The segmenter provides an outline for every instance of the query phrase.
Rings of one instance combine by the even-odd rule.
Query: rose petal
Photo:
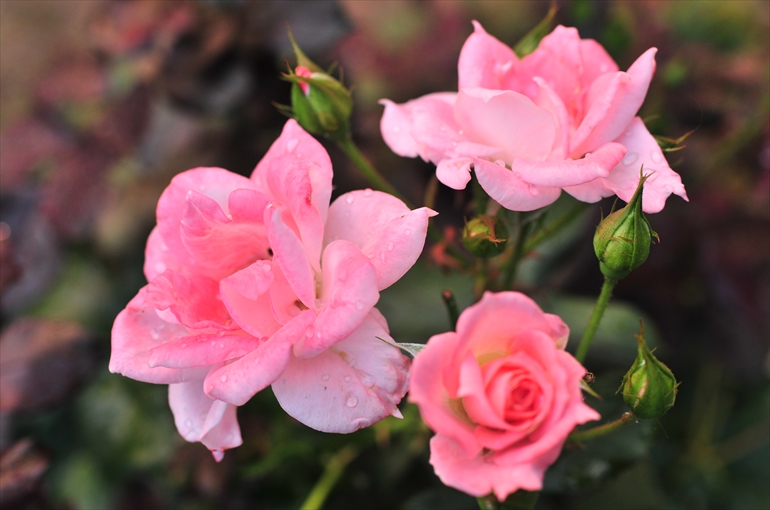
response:
[[[579,160],[532,161],[522,158],[516,159],[512,166],[512,172],[520,179],[529,184],[546,187],[561,187],[578,185],[600,178],[607,177],[612,169],[621,161],[626,152],[626,148],[618,143],[609,143],[599,148],[596,152],[589,154]]]
[[[474,33],[468,37],[461,50],[458,62],[458,89],[473,87],[480,87],[490,89],[504,89],[507,75],[516,73],[519,61],[512,49],[487,33],[478,21],[473,20]]]
[[[315,282],[313,269],[304,246],[294,231],[285,224],[279,207],[272,205],[265,209],[265,223],[267,227],[268,236],[274,255],[274,259],[280,266],[283,273],[292,289],[299,299],[307,308],[315,309]]]
[[[280,378],[273,383],[273,390],[282,408],[290,415],[310,427],[323,432],[348,433],[370,425],[391,414],[398,415],[397,404],[406,392],[408,360],[398,349],[386,343],[394,341],[374,318],[367,316],[352,334],[315,357],[309,358],[292,358]]]
[[[505,208],[516,211],[531,211],[553,203],[559,197],[561,189],[553,187],[542,187],[529,184],[521,180],[511,171],[502,166],[482,159],[474,158],[474,170],[481,186],[491,197]]]
[[[274,274],[272,269],[275,264],[260,260],[220,281],[219,290],[221,298],[232,318],[238,325],[250,334],[258,338],[271,335],[280,328],[281,324],[275,318],[271,304],[269,292],[274,285]]]
[[[402,277],[414,264],[422,252],[428,227],[428,218],[437,215],[432,209],[422,208],[412,211],[398,199],[389,194],[368,190],[359,190],[343,194],[331,205],[324,240],[325,245],[340,239],[352,242],[367,256],[371,255],[370,261],[377,273],[377,286],[379,290],[385,289]]]
[[[145,299],[145,306],[161,310],[169,310],[180,323],[194,329],[212,328],[223,329],[233,329],[238,327],[233,323],[223,303],[218,298],[218,286],[217,282],[206,277],[195,275],[187,275],[171,270],[167,270],[161,275],[152,280],[146,288]]]
[[[167,342],[151,349],[148,363],[150,367],[185,368],[204,366],[210,366],[222,362],[241,357],[257,348],[261,340],[250,335],[219,335],[203,334],[178,338]]]

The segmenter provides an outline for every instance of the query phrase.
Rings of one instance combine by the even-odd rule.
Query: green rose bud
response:
[[[462,240],[463,244],[470,252],[479,257],[488,258],[496,256],[500,254],[504,251],[509,232],[502,221],[495,221],[495,218],[488,216],[479,216],[467,222],[463,230],[463,235]]]
[[[637,417],[644,418],[655,418],[661,416],[674,405],[678,384],[671,370],[656,358],[645,342],[643,325],[640,325],[640,333],[636,336],[638,344],[638,351],[636,360],[631,368],[624,377],[622,384],[618,391],[622,391],[624,401]]]
[[[652,237],[659,237],[651,228],[649,223],[642,211],[642,201],[643,185],[650,174],[642,177],[632,198],[625,207],[612,213],[601,221],[597,227],[593,242],[595,251],[600,263],[600,268],[603,274],[609,278],[616,280],[623,279],[633,270],[639,267],[648,258]]]
[[[296,68],[283,76],[286,80],[292,82],[291,99],[292,104],[290,108],[282,108],[288,113],[308,132],[318,135],[322,134],[336,140],[344,139],[349,134],[349,120],[353,105],[351,94],[340,82],[321,69],[304,54],[290,34],[298,64]]]

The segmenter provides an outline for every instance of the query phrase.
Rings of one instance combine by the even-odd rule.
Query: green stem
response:
[[[459,312],[456,300],[454,295],[451,290],[447,289],[442,292],[442,298],[447,308],[448,313],[452,332],[456,329],[456,325],[459,317]]]
[[[616,431],[621,429],[636,419],[632,412],[628,411],[619,418],[611,422],[585,430],[571,433],[568,437],[568,440],[575,442],[584,442]]]
[[[511,256],[511,257],[504,267],[503,283],[502,288],[504,290],[512,289],[519,263],[525,254],[524,245],[526,239],[530,228],[530,224],[522,224],[522,216],[520,212],[515,212],[514,227],[517,233]]]
[[[355,144],[350,136],[338,141],[338,145],[347,155],[373,187],[379,190],[390,194],[400,199],[412,210],[413,207],[406,198],[401,195],[368,161]]]
[[[523,253],[528,254],[540,244],[570,224],[579,217],[582,212],[587,208],[588,204],[580,202],[568,210],[552,222],[540,230],[528,239],[524,247]]]
[[[475,207],[475,211],[476,215],[483,215],[486,213],[489,197],[480,184],[477,178],[475,178],[475,173],[472,179],[473,191],[473,196]]]
[[[327,497],[341,476],[346,466],[358,455],[358,451],[354,448],[349,446],[341,450],[328,461],[321,477],[317,482],[299,509],[304,510],[316,510],[322,508]]]
[[[481,510],[533,510],[539,497],[539,492],[534,492],[519,490],[508,496],[504,502],[500,502],[493,494],[477,498],[478,504]]]
[[[476,261],[474,284],[474,297],[476,301],[480,299],[488,284],[488,259],[482,258],[477,258]]]
[[[581,339],[577,349],[576,358],[578,362],[583,363],[589,349],[591,343],[605,311],[608,303],[612,295],[612,291],[617,281],[605,276],[603,285],[598,299],[591,316],[587,327]]]

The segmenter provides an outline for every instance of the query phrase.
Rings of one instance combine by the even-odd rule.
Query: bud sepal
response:
[[[505,249],[508,236],[508,231],[503,222],[491,216],[484,215],[480,215],[467,222],[463,230],[462,238],[462,242],[466,249],[476,256],[483,258],[490,258],[501,254]]]

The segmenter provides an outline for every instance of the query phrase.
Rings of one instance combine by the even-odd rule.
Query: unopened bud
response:
[[[482,215],[472,219],[464,226],[462,240],[463,244],[470,252],[479,257],[488,258],[496,256],[500,254],[504,251],[508,235],[507,229],[502,221],[496,221],[494,217]]]
[[[632,367],[626,374],[618,391],[622,391],[624,401],[637,417],[644,418],[655,418],[661,416],[674,405],[678,386],[676,379],[670,369],[656,358],[645,342],[643,326],[640,326],[640,333],[636,336],[638,344],[637,357]]]
[[[603,219],[597,227],[593,242],[596,255],[600,262],[600,269],[606,277],[616,280],[624,278],[633,270],[639,267],[648,258],[652,237],[658,237],[656,233],[652,230],[648,221],[642,211],[642,196],[644,183],[651,173],[640,178],[638,187],[633,196],[626,206]]]
[[[333,139],[338,140],[345,138],[348,134],[349,128],[349,120],[353,105],[351,94],[339,81],[325,72],[308,58],[300,49],[290,34],[298,64],[296,68],[283,77],[292,83],[290,115],[308,132],[319,135],[323,134]]]

